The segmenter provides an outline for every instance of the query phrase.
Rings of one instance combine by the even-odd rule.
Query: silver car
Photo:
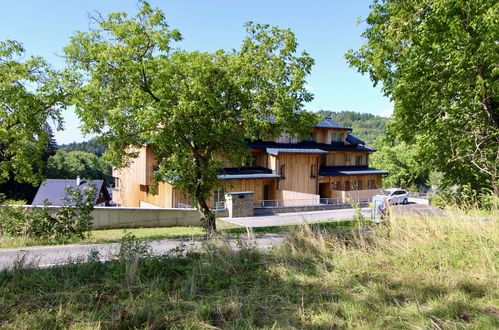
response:
[[[379,194],[384,196],[387,203],[390,204],[407,204],[408,202],[408,193],[406,190],[395,188],[389,188],[391,189],[386,189],[381,191]]]

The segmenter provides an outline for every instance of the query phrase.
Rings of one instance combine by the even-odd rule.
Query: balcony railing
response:
[[[287,207],[300,207],[313,206],[336,205],[344,205],[339,198],[321,198],[319,199],[296,199],[274,200],[262,200],[254,202],[254,207],[259,208],[266,208]]]
[[[216,205],[211,209],[216,211],[223,210],[226,208],[225,203],[225,201],[221,201],[214,204]],[[177,203],[177,208],[195,208],[194,206],[187,204],[181,203]]]

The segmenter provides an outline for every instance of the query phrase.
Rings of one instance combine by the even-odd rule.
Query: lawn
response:
[[[143,242],[126,241],[118,260],[111,262],[95,262],[38,270],[21,265],[12,271],[0,272],[0,328],[137,328],[152,329],[175,328],[292,328],[433,329],[493,329],[499,327],[498,284],[499,222],[497,214],[485,221],[450,217],[442,219],[392,218],[384,225],[372,226],[370,231],[317,230],[310,226],[293,226],[283,246],[261,252],[251,244],[241,244],[238,251],[231,250],[223,241],[206,244],[202,252],[156,257],[148,256]]]

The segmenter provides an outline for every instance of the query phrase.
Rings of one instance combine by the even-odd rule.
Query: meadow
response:
[[[33,269],[21,259],[13,270],[0,272],[0,326],[4,328],[138,328],[151,329],[174,328],[365,328],[454,329],[458,328],[491,329],[499,327],[498,276],[499,217],[496,212],[484,217],[419,218],[415,217],[391,218],[381,225],[361,226],[343,230],[321,230],[307,225],[291,227],[284,245],[268,250],[260,250],[252,244],[241,243],[237,251],[230,248],[223,239],[206,244],[201,251],[177,250],[174,254],[151,257],[146,243],[128,236],[123,239],[120,252],[112,262],[100,262],[97,257],[92,262],[75,261],[67,266],[44,269]]]

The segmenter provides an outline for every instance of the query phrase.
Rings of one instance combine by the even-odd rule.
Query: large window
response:
[[[360,180],[355,180],[353,186],[353,190],[362,190],[362,181]]]
[[[341,142],[342,140],[342,135],[341,133],[333,132],[331,136],[331,140],[332,144],[334,142]]]
[[[350,189],[350,183],[349,181],[345,181],[343,185],[344,191],[349,191]]]
[[[222,186],[220,189],[216,190],[215,189],[213,193],[214,199],[214,201],[215,205],[220,202],[221,202],[225,201],[225,194],[224,189]]]
[[[327,166],[327,157],[330,155],[323,155],[325,156],[321,156],[320,161],[320,166]]]

